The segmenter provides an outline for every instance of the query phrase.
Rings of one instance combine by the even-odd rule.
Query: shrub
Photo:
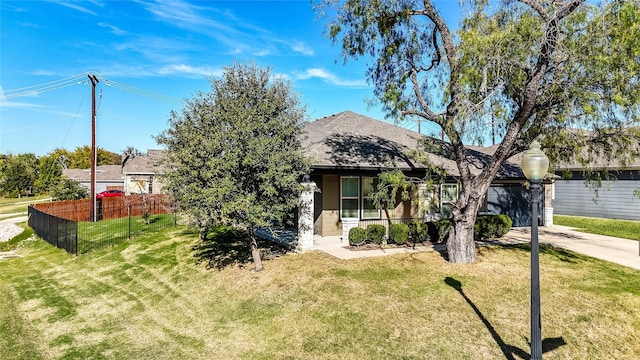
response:
[[[393,242],[400,245],[405,244],[407,241],[409,233],[409,229],[408,225],[404,224],[391,224],[389,228],[389,239]]]
[[[513,223],[511,218],[507,215],[501,214],[499,215],[485,215],[477,217],[474,227],[474,238],[478,240],[503,237],[511,228]]]
[[[366,230],[358,227],[354,227],[349,230],[349,244],[352,246],[359,246],[364,244],[366,239]]]
[[[415,221],[408,225],[409,233],[409,238],[414,242],[421,242],[430,241],[431,237],[429,235],[429,229],[428,224]]]
[[[375,244],[381,244],[383,240],[386,233],[386,228],[382,225],[376,224],[372,224],[367,226],[366,232],[366,236],[367,240],[374,243]]]
[[[438,221],[426,223],[428,227],[428,233],[430,238],[433,242],[438,243],[444,242],[448,235],[451,227],[451,223],[450,220],[440,220]]]

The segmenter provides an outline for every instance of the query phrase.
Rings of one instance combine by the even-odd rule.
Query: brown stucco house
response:
[[[437,164],[446,170],[447,175],[442,184],[429,191],[424,187],[411,194],[411,200],[405,201],[398,199],[394,207],[388,211],[377,210],[367,196],[377,184],[377,177],[381,172],[398,168],[406,175],[424,178],[427,172],[427,166],[416,161],[408,154],[409,150],[416,149],[419,141],[424,135],[378,120],[349,111],[339,113],[318,119],[306,125],[303,146],[311,160],[310,182],[315,183],[313,227],[314,234],[324,236],[345,235],[345,225],[365,227],[370,223],[389,223],[385,219],[391,218],[403,222],[419,219],[435,220],[447,216],[449,203],[456,200],[458,193],[457,178],[459,174],[455,162],[447,157],[431,153],[426,154],[431,164]],[[515,226],[525,226],[531,224],[528,192],[523,185],[525,178],[518,164],[506,162],[501,169],[486,197],[482,212],[493,213],[506,213],[512,217]],[[468,150],[469,155],[475,157],[478,172],[489,159],[490,149],[475,147]],[[441,140],[429,137],[426,141],[437,142]]]

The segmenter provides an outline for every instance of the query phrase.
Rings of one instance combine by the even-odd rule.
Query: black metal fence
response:
[[[49,243],[72,254],[77,254],[78,250],[78,222],[69,220],[48,214],[29,206],[28,209],[28,224],[34,231],[37,235]]]
[[[29,206],[28,212],[29,216],[28,225],[33,228],[35,233],[49,243],[68,252],[76,255],[86,253],[90,251],[118,244],[127,239],[144,234],[154,232],[171,227],[175,227],[177,223],[177,216],[172,208],[166,208],[160,213],[152,213],[148,208],[144,208],[145,203],[130,203],[121,208],[108,210],[120,213],[122,217],[113,217],[95,222],[87,221],[73,221],[66,218],[73,218],[72,214],[59,213],[55,216]],[[103,211],[102,215],[106,215]]]
[[[361,219],[358,224],[358,227],[366,229],[368,225],[374,224],[386,226],[385,227],[388,234],[388,229],[390,224],[409,224],[415,221],[421,221],[416,218],[392,218],[390,219]]]

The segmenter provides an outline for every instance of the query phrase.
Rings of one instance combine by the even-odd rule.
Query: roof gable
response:
[[[418,163],[408,155],[409,150],[418,149],[419,139],[426,139],[437,145],[441,145],[441,140],[423,135],[388,123],[349,111],[346,111],[322,118],[307,124],[305,128],[306,137],[303,141],[303,146],[307,151],[307,155],[311,158],[312,168],[359,169],[391,169],[396,167],[402,170],[421,170],[426,168],[425,164]],[[490,153],[479,148],[468,148],[467,154],[470,158],[472,172],[479,173],[491,159]],[[443,167],[449,176],[460,176],[455,160],[433,153],[426,154],[430,163]],[[523,177],[519,166],[506,161],[496,176],[501,177]]]

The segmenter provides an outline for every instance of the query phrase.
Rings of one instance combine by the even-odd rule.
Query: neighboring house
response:
[[[160,177],[163,171],[161,161],[166,154],[166,150],[148,150],[146,155],[131,156],[123,159],[122,171],[122,175],[124,179],[124,190],[127,195],[132,194],[159,194],[163,192],[163,186]]]
[[[556,214],[565,215],[632,220],[640,221],[640,198],[637,193],[640,188],[640,161],[624,167],[616,161],[602,157],[596,160],[590,165],[590,169],[599,171],[602,181],[599,187],[584,181],[583,173],[586,168],[577,164],[562,164],[555,169],[558,180],[553,184],[554,192],[552,203]],[[571,175],[568,180],[562,179],[567,175]]]
[[[96,193],[108,190],[124,190],[124,181],[121,172],[121,165],[101,165],[96,167],[96,185],[95,189]],[[73,180],[78,181],[81,185],[85,187],[90,191],[91,187],[91,173],[90,169],[62,169],[62,175]]]
[[[378,173],[396,167],[409,176],[424,178],[428,167],[413,160],[407,153],[412,149],[417,149],[419,140],[424,135],[381,121],[348,111],[319,119],[305,126],[306,137],[303,141],[303,146],[311,160],[310,181],[314,182],[319,190],[314,196],[313,226],[315,234],[326,236],[345,234],[347,227],[358,226],[365,227],[369,223],[390,218],[420,218],[433,220],[448,216],[451,201],[456,201],[458,194],[458,168],[453,160],[431,153],[427,155],[430,162],[444,168],[448,175],[444,183],[433,191],[426,191],[425,187],[412,194],[412,199],[407,201],[398,200],[393,208],[387,212],[376,209],[367,195],[376,187]],[[481,212],[506,213],[512,217],[515,226],[527,226],[531,224],[529,193],[523,185],[525,179],[519,165],[507,161],[500,170],[487,196]],[[469,148],[469,154],[476,159],[477,168],[473,170],[479,172],[489,159],[490,148]],[[430,138],[433,143],[439,139]]]

